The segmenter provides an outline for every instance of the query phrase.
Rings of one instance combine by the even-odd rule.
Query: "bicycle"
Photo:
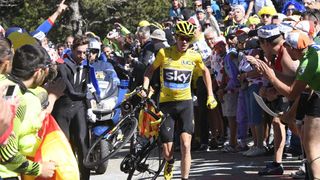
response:
[[[121,148],[127,144],[133,135],[137,128],[138,122],[135,116],[135,112],[143,108],[143,104],[141,103],[137,104],[134,108],[130,102],[135,98],[137,98],[139,93],[143,90],[141,87],[137,87],[133,92],[129,93],[123,102],[115,107],[114,110],[120,107],[122,112],[127,112],[116,124],[111,124],[111,128],[105,130],[101,135],[96,138],[90,147],[83,162],[84,166],[88,168],[93,168],[98,166],[102,164],[115,155]],[[99,153],[99,156],[96,155],[97,151],[95,150],[104,148],[100,146],[109,146],[107,147],[103,147],[108,149],[108,153]]]
[[[133,176],[138,176],[138,179],[156,179],[161,172],[165,164],[165,160],[162,155],[162,145],[159,138],[158,133],[153,134],[149,137],[141,136],[133,136],[131,144],[130,152],[123,160],[120,165],[121,172],[128,173],[128,180],[132,179]],[[152,100],[148,98],[141,102],[145,107],[150,106],[155,109],[155,113],[147,108],[143,111],[153,117],[156,121],[152,123],[158,124],[159,128],[166,119],[167,115],[163,116],[161,112]],[[136,113],[141,111],[137,111]]]

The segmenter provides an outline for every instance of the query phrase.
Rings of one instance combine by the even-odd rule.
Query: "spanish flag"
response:
[[[42,141],[34,157],[34,161],[38,162],[45,161],[54,161],[57,165],[56,171],[54,175],[50,180],[79,180],[80,178],[78,166],[77,162],[69,142],[65,136],[63,132],[58,125],[52,115],[47,114],[43,122],[42,128],[39,130],[38,134]],[[41,180],[44,178],[28,176],[24,176],[23,179],[26,180]]]

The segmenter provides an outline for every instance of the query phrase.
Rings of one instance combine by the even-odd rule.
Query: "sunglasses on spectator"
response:
[[[268,14],[262,14],[261,16],[262,18],[267,17],[268,18],[272,15]]]
[[[191,37],[178,35],[177,37],[179,39],[177,40],[189,42],[193,39]]]
[[[209,23],[205,23],[206,28],[207,27],[210,27],[212,25]]]
[[[287,11],[295,11],[297,9],[293,8],[288,8]]]
[[[194,7],[202,7],[202,4],[194,4]]]

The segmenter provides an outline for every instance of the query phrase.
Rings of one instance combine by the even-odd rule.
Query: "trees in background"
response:
[[[74,34],[81,34],[86,31],[91,31],[104,38],[109,31],[113,29],[113,24],[117,22],[121,23],[133,32],[134,32],[139,21],[144,20],[160,22],[168,17],[168,11],[171,5],[171,1],[167,0],[66,0],[65,4],[69,5],[69,9],[60,16],[56,22],[56,25],[49,34],[49,39],[55,42],[61,42],[67,35]],[[6,28],[12,26],[17,26],[22,27],[29,31],[32,31],[55,11],[60,1],[48,0],[0,0],[0,24]],[[11,2],[11,6],[7,5]]]

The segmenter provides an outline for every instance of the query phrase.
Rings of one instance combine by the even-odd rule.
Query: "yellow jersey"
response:
[[[205,66],[202,60],[200,53],[193,50],[189,49],[185,52],[179,52],[176,46],[172,46],[172,47],[161,49],[158,53],[155,60],[152,65],[154,69],[160,67],[160,80],[161,84],[160,99],[160,103],[162,102],[179,101],[188,100],[192,99],[191,92],[191,82],[194,68],[198,67],[204,71]]]

